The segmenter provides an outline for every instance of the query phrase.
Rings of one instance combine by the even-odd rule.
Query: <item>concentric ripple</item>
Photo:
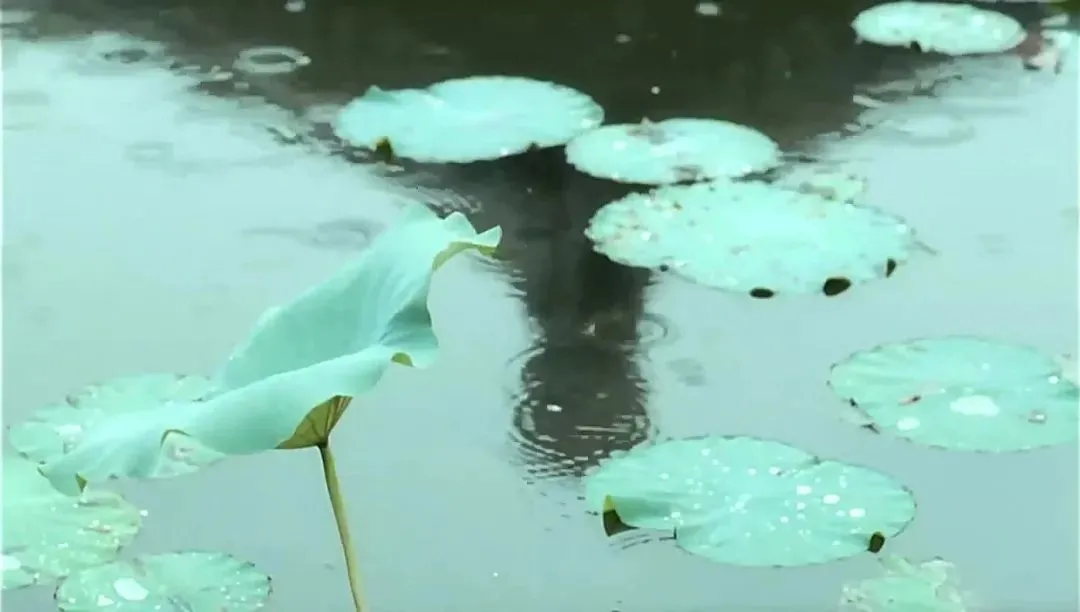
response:
[[[531,481],[580,477],[590,468],[617,451],[629,449],[651,438],[655,430],[645,409],[647,388],[630,351],[615,351],[586,342],[558,346],[540,345],[522,353],[510,361],[510,369],[518,382],[511,395],[514,413],[509,435],[517,456]]]

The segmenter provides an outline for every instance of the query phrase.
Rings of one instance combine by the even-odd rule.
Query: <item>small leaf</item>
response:
[[[10,427],[9,438],[14,449],[24,456],[38,463],[54,461],[79,445],[82,440],[99,425],[113,423],[123,414],[138,414],[148,410],[169,410],[206,396],[213,389],[210,381],[202,377],[170,374],[147,374],[139,376],[124,377],[93,385],[69,396],[65,401],[46,406],[34,412],[30,419]],[[194,472],[223,458],[222,454],[206,448],[192,439],[182,436],[162,436],[163,451],[149,478],[168,478]]]
[[[1080,424],[1080,389],[1062,373],[1067,364],[1034,349],[975,337],[949,336],[884,345],[855,354],[832,367],[828,383],[835,393],[855,406],[879,432],[891,434],[923,445],[954,450],[984,452],[1013,452],[1075,442]]]
[[[36,464],[17,456],[5,456],[2,463],[3,509],[3,590],[51,582],[74,571],[108,562],[115,558],[123,547],[131,543],[141,529],[140,511],[115,493],[98,490],[87,490],[76,499],[57,492],[39,472]]]
[[[62,582],[56,593],[56,599],[61,612],[98,612],[106,609],[111,612],[154,612],[166,610],[229,612],[253,612],[264,607],[271,593],[270,578],[250,564],[218,552],[179,552],[138,557],[129,562],[119,561],[83,570],[70,576]]]
[[[886,541],[885,535],[880,532],[874,532],[870,537],[868,543],[867,550],[872,553],[879,553],[882,549]]]

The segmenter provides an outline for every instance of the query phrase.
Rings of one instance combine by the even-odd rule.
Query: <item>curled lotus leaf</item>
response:
[[[323,445],[347,403],[339,398],[355,398],[373,389],[391,363],[421,368],[432,364],[439,347],[426,302],[433,273],[453,256],[467,250],[492,251],[502,235],[498,227],[479,234],[464,216],[456,213],[442,219],[422,205],[409,208],[394,226],[381,233],[361,255],[324,283],[310,289],[291,302],[268,310],[257,322],[248,339],[235,350],[213,380],[215,388],[200,401],[170,406],[168,410],[150,409],[119,414],[89,431],[77,446],[41,468],[59,490],[75,494],[87,483],[114,477],[147,478],[154,473],[165,440],[172,436],[187,436],[211,450],[228,455],[250,454],[278,448],[298,448]]]

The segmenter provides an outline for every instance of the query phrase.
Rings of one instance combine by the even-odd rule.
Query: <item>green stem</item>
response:
[[[328,492],[339,535],[341,545],[344,555],[349,585],[356,612],[363,612],[368,609],[365,604],[360,582],[356,556],[354,551],[347,521],[347,514],[341,494],[334,459],[329,446],[329,442],[318,445],[324,475],[325,485]]]

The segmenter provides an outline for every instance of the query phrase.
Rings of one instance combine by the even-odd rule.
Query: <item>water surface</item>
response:
[[[507,230],[506,265],[473,258],[453,261],[436,279],[431,303],[444,348],[440,363],[424,374],[398,368],[351,410],[334,437],[367,586],[375,611],[499,609],[638,612],[731,609],[833,609],[842,584],[874,573],[872,558],[780,571],[715,566],[640,535],[608,540],[578,498],[578,476],[608,454],[646,440],[711,433],[761,435],[895,475],[917,492],[920,516],[889,552],[950,559],[987,609],[1076,609],[1076,447],[1005,456],[950,455],[867,434],[843,422],[824,381],[829,365],[858,349],[919,336],[965,332],[1025,343],[1056,353],[1076,349],[1076,62],[1059,75],[1025,73],[1012,56],[951,63],[968,78],[894,111],[917,136],[875,131],[840,139],[837,134],[865,109],[852,99],[873,84],[911,90],[940,77],[947,65],[939,59],[853,46],[848,26],[854,2],[791,15],[772,15],[729,1],[718,18],[702,16],[691,3],[662,9],[640,2],[500,8],[310,2],[300,11],[274,6],[259,16],[218,5],[58,3],[4,45],[4,417],[10,424],[72,389],[122,374],[151,371],[209,372],[264,309],[321,280],[358,251],[411,200],[469,212],[480,228],[499,223]],[[808,155],[835,161],[870,180],[872,203],[907,218],[934,249],[888,279],[840,296],[756,301],[622,268],[592,254],[581,232],[591,213],[620,190],[577,175],[547,154],[476,167],[391,169],[367,164],[325,137],[318,117],[368,86],[422,85],[437,79],[491,71],[554,79],[595,95],[614,121],[695,113],[747,122]],[[191,477],[120,487],[149,512],[144,532],[128,554],[208,547],[251,560],[274,578],[273,610],[350,608],[334,527],[313,452],[283,452],[234,460]],[[222,76],[237,52],[256,44],[292,44],[313,60],[297,73],[272,77]],[[16,609],[48,609],[49,588],[4,594]]]

